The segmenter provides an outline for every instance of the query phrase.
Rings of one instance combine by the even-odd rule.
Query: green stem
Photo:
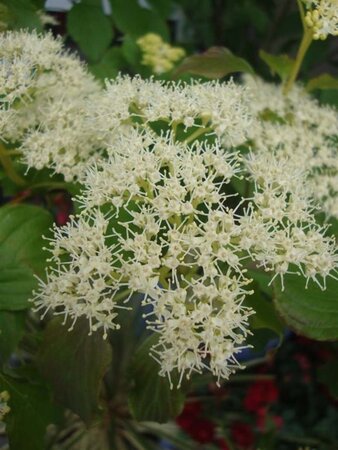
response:
[[[33,190],[36,189],[45,188],[45,187],[51,190],[54,189],[60,189],[67,190],[67,188],[68,184],[64,182],[42,182],[31,186],[32,191]]]
[[[305,20],[305,15],[304,6],[302,0],[297,0],[298,5],[300,13],[302,23],[304,31],[307,27]]]
[[[183,142],[187,144],[190,143],[202,135],[207,133],[213,131],[212,127],[208,127],[206,128],[203,127],[199,128],[184,140]]]
[[[0,161],[9,179],[19,186],[22,186],[26,184],[25,180],[17,173],[14,167],[11,159],[8,153],[4,147],[4,146],[0,144]]]
[[[313,32],[310,28],[305,28],[302,40],[299,48],[297,54],[295,62],[289,77],[284,87],[283,91],[286,96],[291,89],[298,76],[302,63],[307,52],[312,42],[313,38]]]

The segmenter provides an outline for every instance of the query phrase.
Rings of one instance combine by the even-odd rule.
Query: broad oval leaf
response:
[[[327,362],[317,368],[317,376],[319,381],[325,385],[328,389],[331,395],[338,401],[338,361],[335,359]]]
[[[118,29],[134,38],[139,37],[149,32],[157,33],[167,40],[169,36],[168,28],[165,22],[161,16],[157,11],[142,7],[138,1],[139,0],[110,0],[112,8],[112,17]]]
[[[250,285],[254,292],[252,295],[247,296],[245,300],[245,306],[251,307],[256,312],[249,319],[249,326],[253,334],[247,338],[247,343],[254,346],[254,351],[264,351],[272,340],[276,340],[280,346],[283,340],[285,325],[280,318],[271,300],[272,289],[268,285],[270,278],[268,275],[263,272],[255,271],[252,270],[247,272],[255,281],[254,285]]]
[[[151,348],[157,341],[158,337],[154,334],[149,337],[140,345],[135,354],[134,359],[131,365],[130,372],[132,387],[129,393],[129,405],[131,413],[136,420],[143,421],[151,421],[163,423],[177,416],[183,408],[184,404],[185,396],[182,390],[175,387],[171,390],[168,378],[159,376],[160,366],[149,354]]]
[[[293,276],[285,278],[285,288],[282,292],[280,285],[276,286],[274,302],[277,309],[288,325],[293,329],[301,334],[313,339],[322,340],[333,340],[338,339],[338,281],[331,279],[327,279],[327,290],[321,290],[313,281],[306,290],[304,277]]]
[[[7,391],[9,394],[8,404],[10,408],[9,413],[5,415],[4,420],[6,424],[6,432],[11,450],[46,450],[46,445],[45,438],[47,425],[56,424],[62,420],[61,412],[57,406],[53,404],[48,388],[44,384],[39,384],[36,379],[34,384],[12,377],[6,375],[0,374],[0,391]]]
[[[63,325],[61,318],[54,318],[47,324],[37,362],[39,370],[51,385],[57,401],[77,414],[88,424],[99,410],[99,395],[103,378],[112,360],[112,353],[110,345],[103,338],[100,332],[89,335],[89,327],[87,319],[83,318],[78,319],[72,331],[68,331],[70,326],[69,322]]]
[[[116,77],[119,72],[126,64],[124,59],[120,48],[112,47],[106,51],[102,58],[97,64],[93,64],[89,66],[90,71],[98,78],[102,80],[107,78],[111,79]]]
[[[244,72],[254,74],[255,72],[248,62],[244,59],[236,56],[229,50],[223,47],[212,47],[204,53],[190,56],[184,59],[182,63],[177,68],[173,76],[177,76],[187,73],[195,75],[203,76],[210,79],[214,79],[221,78],[229,74],[237,72]]]
[[[113,27],[111,22],[108,17],[104,14],[102,8],[88,4],[80,3],[72,7],[67,17],[67,29],[70,35],[79,46],[84,55],[91,61],[98,61],[102,56],[111,43],[113,36]]]
[[[306,88],[307,91],[312,91],[317,89],[324,90],[338,89],[338,78],[333,76],[329,74],[323,74],[319,76],[308,81]]]
[[[262,60],[268,65],[272,74],[276,74],[284,81],[287,79],[294,65],[295,61],[285,54],[279,55],[273,55],[268,53],[263,50],[260,50],[259,55]]]
[[[0,311],[0,363],[1,365],[8,361],[11,355],[16,349],[20,341],[24,334],[25,330],[25,321],[26,311],[19,311],[15,312],[11,311]]]
[[[37,286],[37,281],[34,275],[43,276],[46,263],[47,252],[43,248],[45,244],[43,236],[49,233],[49,230],[52,224],[52,217],[45,209],[30,205],[11,205],[0,208],[0,310],[4,309],[9,310],[18,310],[30,307],[29,299],[33,289]]]

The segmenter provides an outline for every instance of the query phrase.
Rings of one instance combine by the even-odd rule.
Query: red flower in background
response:
[[[248,390],[246,396],[244,400],[244,406],[247,411],[252,412],[256,412],[267,405],[268,405],[277,401],[279,394],[277,386],[273,380],[260,380],[250,385]]]
[[[231,436],[234,443],[234,444],[243,449],[248,449],[252,447],[254,443],[254,434],[251,427],[247,424],[243,422],[234,422],[231,427]]]
[[[202,417],[201,415],[202,405],[198,402],[191,402],[187,403],[181,415],[177,417],[176,421],[179,426],[190,436],[197,442],[204,444],[210,443],[214,441],[215,437],[215,424],[209,420]]]
[[[225,439],[221,438],[216,438],[214,442],[218,447],[221,450],[230,450],[230,449]]]
[[[53,202],[56,210],[55,213],[55,220],[57,225],[60,226],[64,225],[68,222],[70,214],[71,214],[72,206],[70,199],[63,193],[57,193],[53,198]]]

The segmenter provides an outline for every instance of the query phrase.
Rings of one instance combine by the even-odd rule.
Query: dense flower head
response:
[[[87,112],[89,103],[94,101],[100,91],[100,87],[78,58],[64,50],[61,38],[55,38],[49,33],[43,35],[24,31],[2,33],[0,37],[0,79],[1,89],[0,122],[1,140],[6,143],[16,144],[23,155],[22,160],[27,166],[39,169],[46,167],[52,168],[55,172],[63,174],[68,181],[80,176],[83,171],[83,164],[87,164],[99,147],[99,142],[87,125]]]
[[[304,0],[307,8],[305,19],[306,24],[313,30],[313,35],[314,39],[326,39],[328,35],[338,35],[338,0]]]
[[[113,80],[107,82],[106,90],[92,113],[98,123],[101,118],[101,127],[99,131],[103,135],[119,127],[133,120],[141,121],[147,124],[162,122],[174,128],[181,124],[185,130],[202,129],[202,134],[206,128],[229,146],[242,144],[247,138],[248,130],[252,125],[252,119],[249,109],[250,94],[248,90],[231,81],[227,84],[216,81],[204,83],[193,82],[189,83],[176,83],[157,81],[153,79],[144,80],[139,77],[120,76]],[[94,126],[99,126],[96,122]]]
[[[139,38],[137,42],[142,52],[142,64],[150,67],[154,73],[158,75],[169,71],[174,68],[175,63],[184,57],[185,53],[184,49],[179,47],[174,47],[164,41],[160,35],[153,33],[147,33]]]
[[[301,86],[295,86],[288,96],[283,95],[281,86],[265,82],[257,78],[245,77],[245,84],[255,89],[255,100],[252,104],[253,111],[259,119],[251,129],[251,135],[250,140],[253,152],[261,155],[261,158],[269,158],[273,151],[276,162],[280,159],[288,159],[291,171],[307,172],[307,182],[304,188],[309,195],[313,197],[318,207],[330,216],[338,217],[338,150],[337,146],[338,138],[338,111],[332,107],[319,105],[317,101],[304,92]]]
[[[246,77],[244,86],[228,83],[213,82],[171,83],[120,76],[101,89],[78,60],[64,52],[60,41],[49,36],[20,32],[4,34],[0,39],[1,73],[3,84],[0,126],[4,143],[18,146],[28,167],[39,169],[46,167],[64,175],[66,180],[80,180],[83,188],[77,199],[81,212],[63,227],[54,229],[54,236],[50,241],[50,267],[34,298],[37,310],[51,311],[71,320],[71,328],[82,315],[88,319],[91,332],[101,329],[105,338],[109,331],[119,329],[119,310],[132,308],[137,301],[142,303],[146,325],[158,338],[150,353],[161,364],[160,374],[171,379],[173,370],[179,372],[179,385],[184,377],[208,369],[221,381],[240,366],[236,356],[246,346],[251,308],[247,306],[246,297],[251,294],[248,269],[260,267],[271,274],[271,282],[277,277],[283,282],[285,274],[295,274],[324,288],[327,277],[335,277],[338,259],[335,242],[315,220],[317,199],[321,208],[334,215],[336,168],[337,111],[320,106],[296,86],[286,98],[279,87]],[[312,188],[320,182],[320,190]]]
[[[307,176],[296,168],[290,173],[288,160],[265,159],[253,154],[244,159],[237,151],[224,148],[219,140],[177,141],[172,131],[157,135],[153,130],[135,127],[119,137],[118,145],[107,149],[108,159],[97,163],[86,172],[83,194],[78,199],[83,209],[77,222],[73,220],[66,228],[56,231],[51,250],[56,268],[49,272],[47,283],[43,282],[36,298],[37,306],[50,308],[75,320],[81,315],[88,317],[92,330],[102,327],[105,332],[118,326],[118,308],[131,307],[137,293],[143,294],[142,304],[146,309],[145,318],[149,328],[159,336],[150,353],[161,365],[160,374],[170,377],[173,370],[180,372],[180,383],[184,375],[208,369],[219,379],[226,378],[240,365],[235,354],[246,347],[245,340],[248,333],[248,318],[253,311],[242,303],[250,293],[246,265],[250,261],[283,278],[286,273],[298,273],[318,283],[334,273],[337,262],[333,241],[323,236],[313,217],[302,182]],[[254,182],[253,198],[244,198],[230,190],[230,182],[245,177]]]

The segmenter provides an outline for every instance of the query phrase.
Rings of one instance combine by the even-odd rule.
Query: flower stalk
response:
[[[17,173],[13,165],[9,152],[7,152],[4,146],[0,144],[0,161],[5,171],[5,172],[9,179],[19,186],[24,186],[26,183],[24,179]]]
[[[286,95],[289,93],[297,78],[306,54],[313,40],[313,31],[309,28],[304,25],[304,31],[302,40],[298,50],[295,62],[289,77],[284,87],[284,94]]]

